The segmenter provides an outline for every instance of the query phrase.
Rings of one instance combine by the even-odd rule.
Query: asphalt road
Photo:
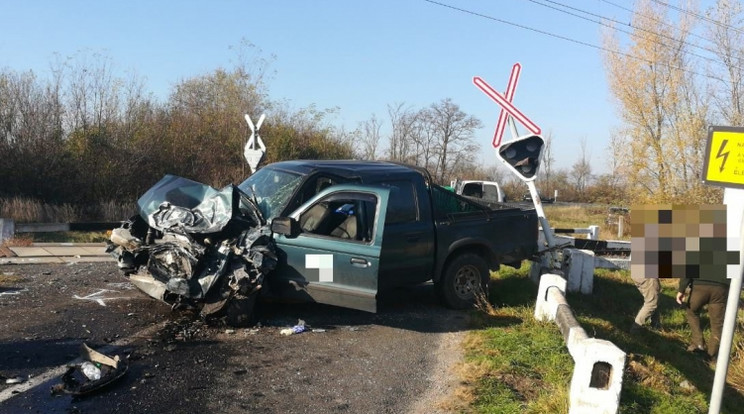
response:
[[[451,370],[459,357],[459,341],[468,326],[467,313],[447,310],[437,303],[431,285],[388,292],[379,299],[379,313],[373,314],[314,304],[263,304],[259,311],[260,326],[246,329],[205,326],[190,313],[180,313],[134,289],[111,263],[81,263],[65,265],[6,265],[0,267],[0,413],[172,413],[237,412],[266,413],[441,413],[443,401],[449,400],[457,381]],[[52,386],[60,383],[64,365],[74,360],[82,343],[128,359],[129,370],[123,378],[94,394],[82,398],[50,393]],[[296,324],[301,318],[313,329],[290,337],[279,334],[280,330]]]

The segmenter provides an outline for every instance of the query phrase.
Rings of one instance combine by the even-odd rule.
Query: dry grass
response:
[[[11,274],[0,274],[0,286],[4,286],[15,285],[24,281],[22,277]]]
[[[28,247],[32,245],[34,241],[33,237],[26,235],[22,236],[15,236],[0,243],[0,247]]]
[[[573,206],[551,205],[543,205],[546,216],[550,224],[554,228],[587,228],[593,225],[599,226],[600,230],[599,238],[603,240],[629,240],[630,232],[630,222],[629,217],[625,216],[624,233],[618,238],[617,218],[618,216],[609,212],[609,206]],[[587,236],[578,234],[574,237],[585,237]]]
[[[100,221],[116,221],[130,218],[135,212],[135,202],[118,202],[110,201],[102,202],[96,205],[78,206],[67,204],[56,205],[43,203],[35,199],[20,197],[15,197],[4,199],[0,198],[0,218],[8,218],[20,223],[62,223]]]
[[[475,309],[489,316],[496,316],[497,314],[496,309],[490,301],[485,292],[479,291],[475,296]]]

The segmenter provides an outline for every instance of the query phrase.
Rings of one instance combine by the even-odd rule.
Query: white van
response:
[[[468,180],[456,180],[452,185],[455,192],[460,195],[478,198],[493,202],[505,202],[506,198],[505,194],[497,182],[490,181]]]

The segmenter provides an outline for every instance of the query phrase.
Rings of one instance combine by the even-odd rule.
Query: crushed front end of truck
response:
[[[276,249],[270,230],[255,201],[233,184],[220,190],[177,176],[167,175],[139,198],[138,203],[138,214],[113,231],[106,250],[117,260],[118,266],[134,285],[150,296],[167,303],[174,308],[188,308],[198,310],[203,318],[210,320],[223,318],[230,325],[244,325],[250,321],[253,305],[266,277],[275,267],[277,262]]]

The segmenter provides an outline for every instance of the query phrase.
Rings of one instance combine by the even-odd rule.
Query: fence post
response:
[[[599,226],[595,225],[590,225],[589,228],[590,234],[589,232],[588,238],[592,240],[599,240]]]
[[[593,290],[593,280],[595,255],[592,251],[573,248],[567,248],[563,250],[564,263],[563,268],[567,277],[567,290],[570,292],[580,292],[583,294],[591,294]]]
[[[624,218],[623,216],[619,216],[618,219],[618,231],[617,235],[618,239],[621,239],[623,237],[624,231]]]
[[[6,240],[10,239],[14,237],[15,229],[15,225],[13,219],[8,219],[0,218],[0,243],[2,243]]]

